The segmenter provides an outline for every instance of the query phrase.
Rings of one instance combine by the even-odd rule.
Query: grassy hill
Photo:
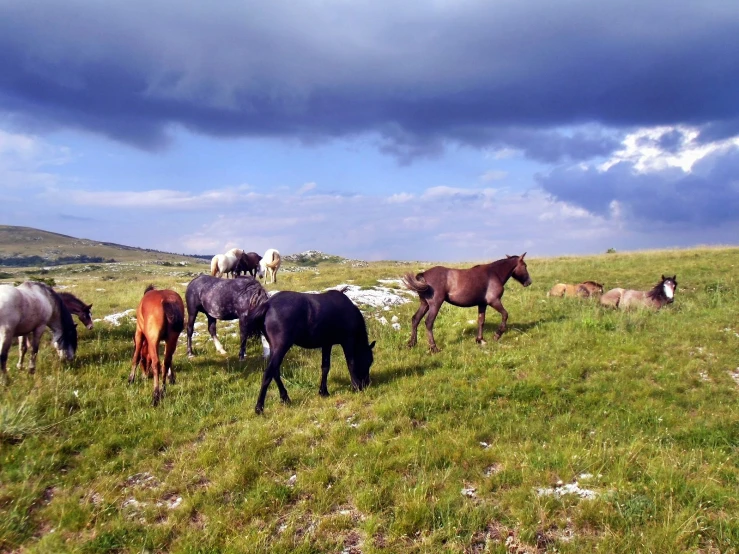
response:
[[[293,348],[284,360],[281,374],[294,403],[282,406],[273,384],[261,418],[253,412],[264,366],[259,342],[250,338],[246,362],[238,362],[238,325],[218,322],[218,332],[229,356],[218,356],[199,316],[194,359],[187,359],[182,341],[174,358],[177,377],[158,409],[151,408],[151,380],[127,385],[134,327],[127,316],[118,327],[99,320],[92,331],[80,328],[77,359],[61,364],[45,336],[34,377],[15,368],[17,352],[9,357],[11,384],[0,392],[0,552],[235,552],[454,553],[735,552],[739,541],[739,321],[739,248],[724,248],[528,260],[532,287],[509,283],[503,301],[509,313],[509,330],[497,344],[490,339],[501,319],[489,308],[483,347],[475,344],[477,310],[443,306],[434,329],[441,354],[429,354],[422,326],[417,347],[408,350],[409,323],[418,301],[382,308],[363,307],[371,340],[377,340],[370,388],[353,394],[340,347],[333,350],[328,399],[318,396],[321,352]],[[134,308],[148,282],[183,293],[190,276],[178,268],[133,263],[105,265],[90,273],[63,266],[50,271],[57,283],[93,305],[96,318]],[[592,279],[611,287],[651,288],[662,273],[677,274],[676,302],[658,312],[604,310],[594,301],[545,296],[552,284]],[[280,276],[276,289],[316,290],[346,282],[369,289],[423,268],[413,264],[371,263],[366,267],[329,263]]]
[[[155,250],[141,249],[117,244],[77,238],[27,227],[0,225],[0,266],[33,266],[44,265],[49,266],[76,263],[103,262],[112,260],[119,261],[164,261],[175,262],[194,259],[193,257],[160,252]]]

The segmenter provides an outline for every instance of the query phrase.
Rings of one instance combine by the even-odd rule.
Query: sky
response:
[[[356,259],[477,261],[524,253],[542,256],[739,243],[739,3],[726,1],[459,0],[389,1],[303,0],[295,2],[133,0],[101,3],[97,0],[0,0],[0,224],[29,226],[75,236],[182,253],[214,254],[236,247],[259,252],[275,247],[284,254],[313,249]]]

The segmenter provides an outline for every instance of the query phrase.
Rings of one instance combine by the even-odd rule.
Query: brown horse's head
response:
[[[527,270],[527,266],[524,259],[526,252],[517,258],[517,262],[512,274],[513,278],[520,283],[525,287],[528,287],[532,282]],[[512,258],[511,256],[507,256],[508,258]]]

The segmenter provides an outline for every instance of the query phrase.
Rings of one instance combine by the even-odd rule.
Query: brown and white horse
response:
[[[669,277],[662,275],[661,280],[658,284],[649,291],[641,291],[628,289],[618,288],[613,289],[602,295],[599,304],[610,307],[625,309],[636,307],[659,309],[665,305],[673,302],[677,286],[676,275]]]

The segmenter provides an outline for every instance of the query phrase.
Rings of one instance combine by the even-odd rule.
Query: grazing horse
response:
[[[593,281],[586,281],[575,285],[560,283],[553,286],[547,294],[547,296],[554,296],[561,297],[565,296],[570,297],[576,296],[584,298],[599,295],[603,293],[603,285]]]
[[[275,249],[268,249],[265,253],[263,257],[259,262],[259,267],[258,274],[260,278],[265,278],[265,284],[277,282],[276,274],[281,264],[281,258],[279,252]]]
[[[248,253],[242,253],[236,266],[234,269],[234,274],[238,276],[242,273],[251,275],[252,277],[256,277],[259,267],[259,263],[262,258],[263,257],[254,252],[250,252]]]
[[[641,307],[659,309],[665,305],[673,302],[677,286],[676,275],[669,277],[662,275],[659,283],[649,291],[641,291],[619,288],[613,289],[602,295],[600,299],[600,304],[609,307],[624,309],[635,307]]]
[[[230,274],[233,276],[233,272],[240,259],[234,255],[228,254],[218,254],[213,257],[211,263],[211,276],[218,277]]]
[[[487,305],[491,306],[501,314],[502,321],[495,335],[497,341],[505,331],[508,315],[501,302],[506,282],[512,277],[526,288],[531,282],[524,259],[526,253],[520,256],[508,256],[504,259],[462,270],[436,266],[414,276],[410,272],[402,278],[405,286],[419,295],[420,305],[412,320],[411,336],[407,346],[414,347],[417,341],[417,328],[422,318],[428,312],[425,323],[429,345],[432,352],[439,352],[433,333],[433,326],[439,310],[444,301],[459,307],[478,306],[478,330],[476,342],[484,345],[483,328]]]
[[[277,384],[281,399],[285,404],[291,401],[280,377],[280,367],[285,355],[293,344],[306,348],[322,348],[322,372],[319,390],[320,396],[328,396],[327,379],[330,368],[331,348],[338,343],[343,349],[353,388],[360,391],[370,383],[369,371],[373,361],[374,341],[369,345],[364,318],[358,308],[345,296],[344,291],[333,290],[320,294],[302,293],[289,291],[281,292],[254,309],[247,318],[249,327],[252,331],[260,331],[270,344],[271,355],[264,373],[261,387],[255,408],[257,415],[263,412],[267,389],[273,378]]]
[[[27,335],[32,348],[29,366],[29,373],[35,373],[36,359],[41,337],[47,326],[51,329],[54,345],[60,357],[71,361],[76,354],[77,344],[77,331],[71,315],[58,294],[49,286],[40,282],[27,281],[16,287],[9,285],[0,285],[0,367],[5,385],[9,382],[7,374],[7,362],[9,350],[14,337],[23,337]],[[18,368],[22,368],[23,358],[27,341],[22,341],[21,352]]]
[[[195,321],[199,312],[205,313],[208,321],[208,329],[216,348],[219,353],[225,355],[226,353],[216,335],[216,320],[239,320],[241,345],[238,359],[243,360],[245,355],[246,341],[248,335],[247,316],[250,311],[268,299],[268,295],[259,282],[251,277],[244,277],[232,280],[224,280],[205,275],[201,275],[192,280],[188,285],[186,291],[186,301],[188,314],[187,329],[187,353],[189,357],[193,357],[192,346],[192,337]]]
[[[179,294],[171,290],[157,290],[150,284],[146,289],[137,309],[136,318],[136,329],[134,339],[134,351],[131,370],[128,380],[129,384],[134,383],[137,365],[143,360],[142,372],[149,377],[153,372],[154,384],[152,405],[157,406],[165,391],[167,374],[172,385],[175,381],[175,373],[172,367],[172,360],[177,344],[178,338],[184,327],[184,304]],[[164,365],[160,361],[158,351],[160,340],[165,340]]]
[[[65,305],[72,315],[76,315],[82,324],[89,330],[93,329],[93,324],[91,312],[92,304],[88,305],[72,294],[67,292],[58,293]]]

